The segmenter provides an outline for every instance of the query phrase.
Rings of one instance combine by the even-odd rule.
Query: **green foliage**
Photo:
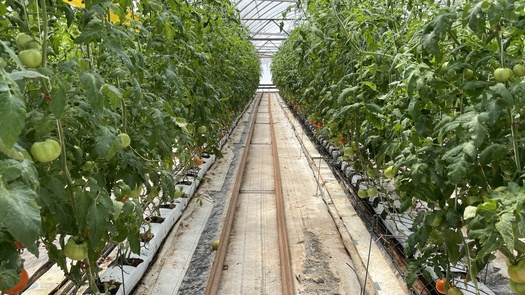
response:
[[[429,1],[394,2],[390,1],[308,1],[307,20],[294,31],[275,56],[272,65],[272,76],[284,99],[310,121],[318,123],[324,136],[336,144],[342,136],[347,142],[339,145],[343,148],[352,144],[356,153],[351,159],[356,170],[364,172],[376,167],[384,169],[392,165],[400,168],[395,177],[395,187],[404,211],[409,211],[424,203],[431,211],[417,215],[413,232],[407,243],[407,254],[418,253],[411,265],[410,284],[418,272],[428,275],[427,267],[438,273],[461,261],[466,263],[469,271],[467,279],[475,282],[476,275],[491,260],[493,251],[500,250],[512,260],[525,255],[520,239],[524,238],[522,214],[525,159],[523,119],[523,98],[525,83],[522,77],[511,77],[507,83],[498,83],[493,76],[495,68],[510,68],[525,61],[524,14],[525,4],[516,0],[493,1],[449,1],[445,4]],[[380,184],[379,178],[367,176],[369,182]],[[437,214],[444,220],[433,224]],[[473,208],[477,208],[475,217],[471,218]],[[460,234],[464,229],[467,233],[467,239]],[[463,213],[468,206],[467,217]]]
[[[84,271],[98,271],[96,262],[106,243],[120,243],[134,252],[140,252],[140,228],[143,224],[142,202],[156,204],[174,199],[178,171],[193,167],[192,156],[203,151],[220,155],[218,144],[224,131],[252,97],[258,85],[260,73],[260,60],[234,7],[229,1],[108,1],[53,1],[0,2],[0,55],[8,64],[0,73],[0,217],[0,247],[7,249],[1,261],[11,257],[8,264],[0,264],[0,278],[10,286],[10,275],[19,273],[22,263],[15,248],[10,248],[16,239],[36,254],[38,244],[45,244],[50,258],[62,268],[67,276],[80,285]],[[15,38],[21,31],[35,39],[43,56],[42,65],[33,71],[25,69],[18,58]],[[87,241],[91,269],[84,270],[80,261],[68,267],[62,250],[69,235]],[[49,138],[57,140],[63,149],[59,159],[46,163],[33,162],[27,152],[33,143]],[[116,219],[112,200],[122,200],[125,196],[129,197]],[[122,148],[119,133],[127,133],[131,140],[130,147]]]

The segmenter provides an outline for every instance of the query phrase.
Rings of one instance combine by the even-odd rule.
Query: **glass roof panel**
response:
[[[299,19],[298,13],[294,10],[295,0],[232,0],[240,12],[242,22],[250,29],[251,38],[261,58],[271,58],[278,48],[287,37],[289,32],[293,30],[296,20]],[[283,18],[283,12],[289,9],[291,10],[286,14],[286,19]]]

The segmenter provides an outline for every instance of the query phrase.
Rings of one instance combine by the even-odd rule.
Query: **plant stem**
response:
[[[42,11],[43,30],[43,34],[42,39],[43,37],[42,46],[42,67],[46,67],[47,47],[49,30],[48,25],[48,16],[47,11],[46,0],[41,0],[40,3],[41,3]]]
[[[518,172],[522,170],[521,167],[520,163],[521,163],[519,154],[518,149],[518,145],[515,128],[516,128],[514,121],[513,114],[511,109],[509,109],[509,111],[511,134],[512,141],[516,168]]]
[[[91,267],[90,267],[87,272],[89,283],[90,288],[94,295],[95,294],[101,294],[96,285]]]
[[[472,261],[469,246],[467,243],[463,234],[461,234],[462,239],[464,246],[466,250],[466,254],[468,269],[468,273],[470,274],[472,282],[473,282],[476,290],[476,294],[479,295],[480,293],[478,283],[476,276],[472,271]]]

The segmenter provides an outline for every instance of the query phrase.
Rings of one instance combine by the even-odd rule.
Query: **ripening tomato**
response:
[[[22,291],[26,286],[28,282],[29,277],[27,271],[24,269],[22,269],[21,273],[18,275],[20,276],[20,280],[17,285],[16,284],[13,288],[6,290],[1,291],[5,294],[16,294]]]
[[[516,264],[511,264],[509,260],[507,260],[508,270],[508,274],[511,279],[515,282],[520,283],[525,283],[525,258],[521,258]]]
[[[436,282],[436,290],[441,294],[446,294],[445,286],[446,284],[446,278],[441,278],[443,279],[438,279]]]
[[[196,156],[195,156],[193,160],[195,165],[199,166],[203,164],[204,162],[200,157]]]

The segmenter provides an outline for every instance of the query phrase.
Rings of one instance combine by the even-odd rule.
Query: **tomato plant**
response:
[[[429,280],[449,272],[450,267],[462,262],[467,268],[466,280],[478,285],[477,274],[492,260],[494,251],[499,251],[514,262],[525,254],[525,217],[520,209],[525,199],[524,186],[525,149],[522,144],[525,132],[523,128],[525,84],[520,76],[523,62],[525,41],[522,22],[525,3],[513,0],[497,1],[448,1],[442,2],[414,1],[395,3],[391,1],[375,1],[373,5],[365,1],[340,2],[310,1],[301,5],[308,19],[293,31],[274,57],[271,67],[273,81],[285,101],[304,119],[320,127],[317,131],[324,138],[344,138],[352,145],[352,168],[361,172],[369,184],[379,188],[383,177],[393,178],[396,193],[381,200],[401,211],[414,216],[414,224],[404,246],[412,270],[407,279],[409,285],[421,274]],[[386,167],[382,174],[372,170],[377,167]],[[359,196],[367,196],[363,190],[358,190]],[[422,203],[428,210],[417,210]],[[390,166],[398,167],[395,174]],[[342,154],[348,158],[345,147]]]
[[[83,277],[98,278],[97,258],[108,242],[126,247],[126,253],[140,253],[140,228],[144,221],[141,203],[146,200],[159,204],[181,196],[177,186],[177,173],[194,165],[193,156],[203,153],[197,149],[204,146],[207,152],[220,156],[219,145],[220,135],[253,96],[259,82],[260,62],[247,30],[239,21],[239,14],[230,2],[222,0],[195,4],[182,1],[78,1],[42,1],[0,2],[0,57],[3,61],[0,70],[0,153],[0,258],[11,263],[0,265],[0,273],[8,272],[14,276],[23,263],[13,241],[21,241],[32,254],[38,254],[38,244],[44,244],[50,260],[56,263],[75,284],[84,285]],[[72,236],[84,240],[78,245],[66,239]],[[89,289],[95,290],[97,283],[90,278]],[[70,256],[74,260],[72,267],[65,258]],[[113,201],[127,199],[122,205]]]

